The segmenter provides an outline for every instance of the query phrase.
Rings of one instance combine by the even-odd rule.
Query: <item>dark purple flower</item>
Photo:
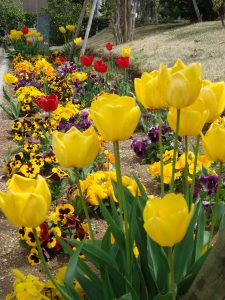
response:
[[[208,176],[200,176],[199,180],[199,184],[200,182],[204,188],[205,187],[206,191],[207,189],[207,193],[208,195],[215,194],[217,190],[218,186],[218,176],[216,175],[212,175]]]
[[[76,71],[77,67],[75,64],[71,64],[70,62],[66,61],[64,64],[60,65],[57,69],[58,73],[62,76],[64,76],[70,73],[72,73]]]
[[[147,151],[147,140],[145,139],[140,140],[134,139],[131,144],[131,149],[133,149],[133,150],[137,156],[137,157],[142,158],[146,155]]]
[[[148,137],[151,143],[158,143],[159,137],[159,130],[158,126],[154,126],[156,127],[151,127],[148,132]]]

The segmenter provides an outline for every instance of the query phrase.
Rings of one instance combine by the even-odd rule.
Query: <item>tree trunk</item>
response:
[[[116,44],[119,44],[133,40],[134,31],[135,27],[135,22],[137,7],[137,0],[115,0],[114,14],[113,17],[113,25],[115,40]]]
[[[196,0],[192,0],[194,8],[198,21],[198,22],[202,22],[202,17],[199,10]]]
[[[225,246],[225,228],[221,232],[217,241],[206,260],[206,261],[195,279],[192,285],[187,294],[184,298],[184,300],[210,300],[214,299],[217,300],[221,300],[225,298],[225,250],[224,252]]]
[[[85,35],[82,46],[81,52],[81,56],[84,55],[87,43],[87,42],[89,35],[93,19],[96,7],[98,0],[93,0],[93,4],[92,5],[90,14],[86,30]]]
[[[73,40],[78,37],[81,27],[85,13],[88,2],[88,0],[84,0],[81,12],[79,18],[76,29],[73,39]],[[72,42],[72,45],[70,51],[69,56],[70,60],[72,58],[75,46],[74,42]]]

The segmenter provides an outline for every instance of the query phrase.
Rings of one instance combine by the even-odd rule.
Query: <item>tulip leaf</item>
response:
[[[193,255],[194,243],[194,227],[199,214],[199,210],[201,205],[201,203],[200,203],[196,206],[194,214],[191,220],[185,236],[181,242],[175,246],[173,251],[174,257],[175,280],[177,284],[183,279],[187,272],[191,264],[191,260],[194,254]]]
[[[75,289],[73,285],[73,287],[69,286],[65,281],[64,284],[63,288],[67,294],[70,298],[68,299],[75,300],[83,300],[83,299],[78,293]]]
[[[110,206],[112,211],[112,215],[115,222],[121,226],[119,216],[117,209],[117,208],[113,199],[111,195],[110,196]]]
[[[196,240],[195,247],[195,261],[196,261],[202,256],[202,252],[204,244],[204,235],[205,229],[206,217],[202,206],[200,206],[200,211],[198,220],[197,224],[197,228],[195,240]]]
[[[104,218],[109,226],[110,226],[112,233],[114,237],[122,249],[123,247],[124,249],[125,242],[124,244],[124,239],[122,231],[117,223],[116,223],[107,209],[100,198],[98,199],[100,207],[100,208]]]
[[[68,286],[71,286],[69,287],[74,288],[73,281],[74,280],[77,269],[77,265],[80,253],[84,244],[85,240],[84,238],[80,243],[73,255],[72,255],[68,264],[66,273],[64,279]]]
[[[149,269],[150,269],[152,276],[159,291],[163,293],[168,291],[168,287],[169,267],[167,257],[165,253],[163,248],[156,243],[149,237],[147,239],[148,260]]]
[[[220,223],[219,232],[220,234],[225,227],[225,212],[222,217]]]
[[[225,203],[223,202],[219,202],[218,204],[217,202],[213,208],[214,221],[216,225],[219,225],[220,221],[223,216],[225,212]]]
[[[173,298],[172,292],[171,291],[165,294],[159,294],[155,297],[154,298],[153,300],[172,300]]]
[[[178,285],[178,295],[181,296],[185,294],[187,292],[195,278],[205,261],[208,256],[209,252],[210,254],[211,249],[210,249],[195,262],[190,270],[183,279]]]
[[[117,299],[115,300],[133,300],[131,293],[128,293],[124,295]]]

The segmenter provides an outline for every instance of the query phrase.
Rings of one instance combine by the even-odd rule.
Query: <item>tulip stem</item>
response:
[[[162,135],[162,123],[161,112],[158,108],[157,112],[158,116],[159,130],[159,143],[160,159],[160,174],[161,190],[161,199],[164,195],[164,171],[163,156],[163,152]]]
[[[213,237],[215,227],[216,223],[216,218],[218,207],[220,200],[219,198],[221,190],[222,182],[222,173],[223,163],[221,162],[219,163],[218,178],[218,183],[217,190],[215,198],[215,209],[213,211],[212,215],[212,219],[210,231],[210,235],[208,245],[209,248],[211,245],[211,244]]]
[[[170,287],[172,294],[172,299],[175,300],[176,300],[175,282],[174,277],[174,262],[172,250],[172,247],[169,247],[168,250],[169,265],[170,271]]]
[[[131,262],[130,243],[130,238],[128,230],[128,218],[127,207],[123,188],[121,170],[120,162],[119,145],[118,141],[114,141],[113,144],[115,160],[116,175],[117,179],[119,207],[120,209],[120,216],[122,223],[121,223],[123,227],[123,218],[124,216],[124,220],[125,240],[126,254],[127,262],[127,266],[128,278],[129,280],[131,275],[132,275],[130,271],[131,267]]]
[[[80,197],[83,210],[87,221],[90,235],[91,239],[92,240],[94,241],[95,240],[91,224],[90,218],[87,207],[86,202],[84,198],[84,196],[81,188],[79,174],[78,175],[78,171],[79,170],[75,169],[75,174],[76,182],[78,189]]]
[[[200,139],[200,135],[198,135],[196,139],[196,144],[194,154],[195,155],[194,162],[194,166],[193,170],[192,181],[190,195],[189,195],[190,197],[188,205],[189,210],[190,212],[191,205],[193,201],[194,190],[195,184],[196,175],[197,165],[198,156],[199,148]]]
[[[184,137],[185,141],[185,161],[184,176],[185,176],[184,181],[184,185],[185,189],[184,190],[185,194],[185,198],[188,203],[188,207],[189,205],[189,201],[190,203],[189,197],[189,193],[188,176],[188,137],[186,136]]]
[[[34,228],[32,228],[35,240],[39,255],[45,270],[48,276],[56,288],[61,294],[63,298],[63,299],[68,300],[72,300],[72,299],[64,290],[62,286],[58,283],[53,275],[52,275],[47,263],[43,254],[43,252],[40,243],[37,233],[36,229]]]
[[[174,192],[174,187],[175,171],[176,159],[178,147],[178,137],[180,121],[180,109],[177,109],[176,127],[175,137],[174,146],[173,159],[172,172],[172,176],[171,180],[170,187],[171,192]]]

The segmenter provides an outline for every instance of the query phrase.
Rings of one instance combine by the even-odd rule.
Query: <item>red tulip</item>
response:
[[[95,62],[94,67],[96,72],[104,73],[106,72],[108,67],[107,66],[102,60],[99,60]]]
[[[93,59],[95,57],[91,56],[82,56],[81,55],[80,60],[83,65],[88,67],[92,65]]]
[[[113,46],[109,41],[106,45],[106,49],[109,51],[111,51],[113,47]]]
[[[41,109],[47,112],[51,112],[57,109],[58,105],[58,99],[56,95],[54,94],[50,94],[48,97],[42,96],[38,99],[33,102],[38,105]]]
[[[116,58],[116,63],[119,68],[127,68],[129,66],[130,62],[130,61],[129,57],[118,57],[120,58]]]
[[[67,60],[66,56],[60,56],[59,59],[62,63],[66,61]]]
[[[28,46],[32,46],[33,43],[32,40],[27,40],[27,44]]]
[[[24,35],[28,34],[29,30],[27,27],[23,27],[21,30]]]

